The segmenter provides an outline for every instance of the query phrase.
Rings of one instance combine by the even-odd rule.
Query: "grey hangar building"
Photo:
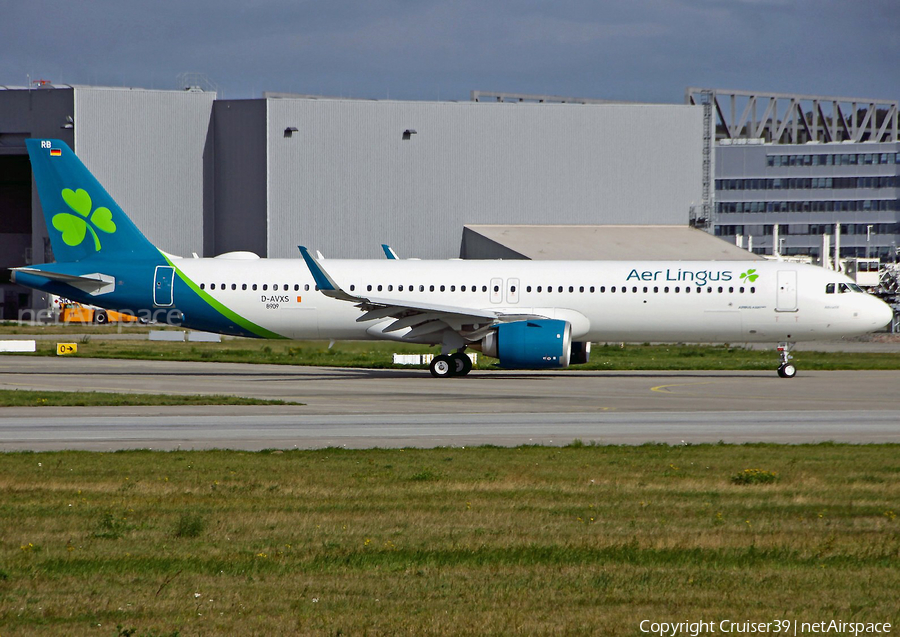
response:
[[[747,122],[728,125],[721,91],[688,88],[684,104],[647,104],[473,91],[469,101],[426,102],[354,99],[268,93],[257,99],[222,100],[212,91],[45,85],[0,88],[0,269],[54,260],[23,141],[29,137],[59,138],[68,143],[142,231],[160,250],[185,257],[248,251],[263,257],[299,258],[298,244],[320,251],[328,258],[383,258],[381,243],[389,244],[402,258],[659,259],[746,259],[822,245],[813,233],[842,218],[850,229],[878,223],[877,255],[896,245],[893,233],[898,221],[896,184],[889,180],[859,182],[861,188],[879,188],[877,210],[838,211],[817,225],[802,218],[809,241],[800,242],[801,217],[763,203],[764,211],[744,212],[744,201],[760,199],[753,180],[776,178],[768,157],[802,155],[810,146],[801,135],[786,136],[776,108],[767,114],[772,135],[760,142],[737,142],[756,133]],[[848,155],[847,134],[856,135],[857,155],[897,152],[896,102],[879,104],[878,129],[863,115],[848,117],[835,143],[819,143],[816,153],[837,145]],[[0,318],[16,319],[21,309],[46,307],[48,300],[37,292],[1,282]],[[900,162],[832,169],[834,177],[893,177]],[[751,254],[737,245],[744,235],[755,236]],[[858,239],[843,242],[841,252],[859,249]],[[770,240],[776,222],[783,241]],[[817,128],[834,132],[823,119]],[[781,172],[794,171],[789,158]]]
[[[68,143],[152,243],[168,253],[188,257],[247,251],[269,258],[300,258],[297,246],[302,244],[331,258],[384,258],[381,243],[389,244],[402,258],[533,258],[498,244],[497,237],[479,233],[478,226],[517,225],[539,229],[545,225],[687,226],[689,209],[700,199],[702,110],[690,105],[604,103],[495,99],[437,102],[338,99],[268,93],[259,99],[225,100],[208,91],[46,85],[39,89],[0,87],[0,268],[53,261],[40,203],[33,185],[24,139],[31,137],[59,138]],[[45,307],[47,300],[24,288],[4,284],[3,318],[16,318],[22,308]]]

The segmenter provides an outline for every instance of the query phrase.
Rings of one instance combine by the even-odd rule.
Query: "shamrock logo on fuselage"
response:
[[[752,283],[760,276],[756,273],[756,269],[749,269],[740,275],[740,280],[745,280]]]
[[[81,245],[88,231],[93,235],[95,251],[100,251],[101,247],[98,235],[94,228],[108,234],[116,233],[116,226],[112,219],[112,212],[107,207],[99,207],[92,212],[92,203],[90,195],[84,189],[72,190],[67,188],[62,190],[61,195],[65,203],[78,215],[67,212],[55,214],[52,219],[52,225],[62,233],[62,238],[65,244],[71,246]]]

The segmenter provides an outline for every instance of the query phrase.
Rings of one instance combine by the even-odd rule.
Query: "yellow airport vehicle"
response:
[[[139,320],[137,316],[75,303],[71,302],[65,302],[60,305],[59,316],[59,321],[63,323],[95,323],[100,324],[115,323],[138,322]]]

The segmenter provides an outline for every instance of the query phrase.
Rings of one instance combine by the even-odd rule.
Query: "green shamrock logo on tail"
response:
[[[740,275],[740,279],[751,283],[756,281],[759,276],[756,272],[756,269],[749,269]]]
[[[100,251],[101,247],[98,235],[94,228],[108,234],[116,233],[116,226],[112,219],[112,212],[107,207],[100,207],[92,211],[92,202],[89,194],[84,189],[72,190],[67,188],[62,190],[61,195],[66,204],[79,216],[67,212],[54,215],[52,219],[52,225],[61,232],[64,243],[70,246],[80,245],[84,240],[88,230],[94,238],[95,251]]]

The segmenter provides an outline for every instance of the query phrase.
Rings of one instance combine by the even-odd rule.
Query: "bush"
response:
[[[205,527],[205,523],[200,515],[189,513],[183,513],[180,517],[176,525],[174,533],[176,537],[196,538],[201,535]]]

